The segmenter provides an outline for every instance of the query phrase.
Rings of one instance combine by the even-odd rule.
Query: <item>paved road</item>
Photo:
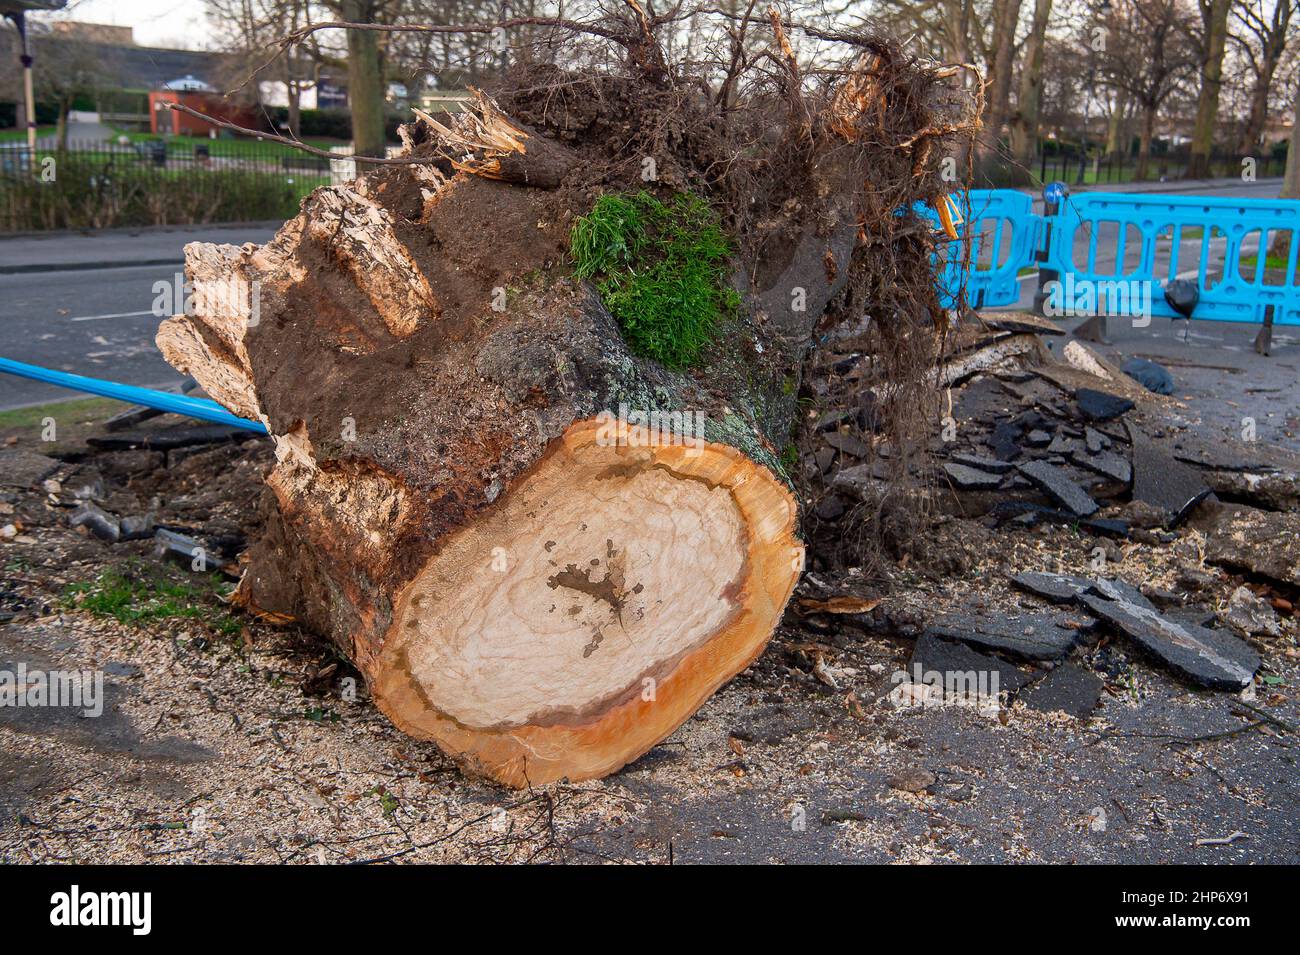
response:
[[[81,232],[31,233],[0,239],[0,275],[25,272],[101,268],[118,265],[179,264],[183,262],[183,246],[191,241],[222,243],[265,242],[274,234],[278,221],[249,224],[169,227],[141,229],[111,229]]]
[[[1228,436],[1239,437],[1246,418],[1255,421],[1258,439],[1300,449],[1300,418],[1300,329],[1282,326],[1275,330],[1271,357],[1256,355],[1253,345],[1259,325],[1204,321],[1185,322],[1156,317],[1146,324],[1123,318],[1108,319],[1108,345],[1092,346],[1117,364],[1132,356],[1163,362],[1174,376],[1177,394],[1199,418]],[[1275,180],[1267,183],[1216,185],[1211,189],[1179,190],[1180,195],[1208,194],[1253,198],[1277,198],[1280,184]],[[1181,277],[1195,277],[1204,236],[1183,241],[1177,274]],[[1098,270],[1114,267],[1116,256],[1114,232],[1098,235]],[[1019,308],[1031,308],[1037,273],[1022,277]],[[1075,261],[1086,262],[1090,237],[1082,233],[1075,240]],[[1221,253],[1226,240],[1211,236],[1209,261],[1215,274],[1215,252]],[[1127,265],[1135,265],[1141,250],[1130,246],[1124,256]],[[1061,319],[1062,328],[1073,329],[1082,318]],[[1059,351],[1066,339],[1049,340],[1049,347]],[[1244,244],[1247,255],[1254,251],[1252,243]],[[1157,266],[1164,261],[1158,251]]]
[[[193,228],[166,230],[110,230],[99,234],[0,239],[0,356],[71,372],[152,387],[178,382],[181,376],[164,361],[152,341],[161,318],[153,313],[155,282],[175,283],[175,273],[181,270],[183,244],[191,241],[264,242],[274,233],[270,225]],[[79,396],[75,392],[7,375],[0,375],[0,410]],[[108,262],[161,261],[171,264],[88,267]],[[163,318],[173,310],[162,308]],[[21,268],[42,271],[12,271]]]
[[[51,368],[138,385],[158,386],[179,381],[181,376],[164,361],[152,341],[160,319],[151,313],[155,281],[173,282],[173,266],[147,266],[106,269],[0,275],[0,355]],[[68,398],[77,394],[54,386],[0,374],[0,409]]]

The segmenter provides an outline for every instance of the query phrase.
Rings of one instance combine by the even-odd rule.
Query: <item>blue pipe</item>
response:
[[[214,401],[57,371],[0,357],[0,372],[6,373],[74,390],[183,415],[218,424],[232,426],[262,434],[268,433],[263,424],[238,417]]]

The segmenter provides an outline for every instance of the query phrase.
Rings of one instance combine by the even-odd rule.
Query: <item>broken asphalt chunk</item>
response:
[[[167,557],[188,566],[196,572],[204,572],[216,570],[235,575],[232,565],[195,539],[163,527],[159,527],[154,530],[154,538],[157,544],[156,551],[159,557]]]
[[[1282,635],[1276,613],[1270,603],[1244,586],[1240,586],[1231,595],[1226,609],[1221,616],[1222,620],[1237,631],[1247,635],[1265,635],[1278,638]]]
[[[1095,595],[1114,601],[1124,601],[1154,612],[1155,606],[1138,588],[1118,578],[1096,580],[1091,582],[1090,591]]]
[[[941,686],[946,694],[959,696],[983,693],[990,697],[1004,691],[1013,695],[1036,678],[1036,674],[1024,672],[1012,663],[977,651],[961,642],[945,639],[930,631],[926,631],[918,638],[908,665],[907,673],[911,682]]]
[[[1078,517],[1089,517],[1097,511],[1099,506],[1082,488],[1058,468],[1043,461],[1032,461],[1018,465],[1019,471],[1061,505]]]
[[[1088,453],[1095,454],[1110,447],[1112,443],[1110,438],[1103,433],[1093,428],[1089,427],[1085,429],[1085,440]]]
[[[75,510],[68,521],[71,527],[84,527],[98,538],[107,542],[115,543],[121,538],[121,530],[117,518],[90,502],[83,502]]]
[[[1129,399],[1091,388],[1079,388],[1074,396],[1081,412],[1089,419],[1095,421],[1106,421],[1120,416],[1133,409],[1135,403]]]
[[[155,522],[153,515],[149,514],[142,516],[129,515],[122,518],[120,524],[121,540],[130,540],[147,539],[154,536]]]
[[[1003,422],[996,425],[986,441],[993,454],[999,459],[1008,461],[1018,456],[1021,452],[1019,441],[1024,429],[1018,425]]]
[[[1123,520],[1096,518],[1082,519],[1065,511],[1026,501],[1000,501],[988,512],[1000,523],[1012,520],[1034,527],[1041,522],[1046,522],[1067,525],[1101,536],[1122,539],[1129,537],[1129,525]]]
[[[1058,432],[1047,447],[1046,452],[1051,455],[1067,455],[1077,449],[1077,441],[1068,437],[1062,432]]]
[[[932,622],[925,632],[950,641],[958,641],[978,648],[1007,654],[1031,660],[1054,660],[1063,658],[1079,641],[1079,629],[1067,625],[1068,620],[1055,613],[1042,612],[1019,615],[1001,615],[989,617],[958,613],[945,614]]]
[[[847,508],[844,499],[832,493],[822,498],[814,509],[815,514],[822,520],[829,521],[835,521],[844,514]]]
[[[1208,563],[1246,571],[1294,587],[1300,587],[1300,535],[1296,514],[1267,511],[1236,505],[1219,505],[1210,510],[1210,505],[1206,505],[1207,514],[1197,514],[1195,526],[1206,533],[1205,559]]]
[[[60,466],[60,461],[45,455],[21,449],[0,449],[0,486],[5,486],[24,489],[37,487]]]
[[[1207,498],[1212,492],[1194,469],[1179,462],[1138,429],[1131,427],[1132,453],[1132,499],[1150,504],[1172,514],[1168,526],[1176,526],[1184,521],[1195,507]]]
[[[1082,452],[1077,449],[1070,456],[1071,460],[1077,464],[1121,484],[1128,485],[1131,479],[1132,473],[1129,461],[1121,455],[1108,451],[1102,451],[1092,454]]]
[[[1097,584],[1094,580],[1080,576],[1042,572],[1023,572],[1013,576],[1011,580],[1013,584],[1021,589],[1054,603],[1061,604],[1074,603],[1077,597],[1091,590]]]
[[[1172,376],[1166,368],[1159,364],[1145,359],[1132,358],[1125,361],[1121,366],[1121,370],[1151,392],[1162,395],[1171,395],[1174,390],[1174,382]]]
[[[1013,462],[995,459],[979,455],[963,453],[958,453],[951,456],[953,462],[961,464],[994,474],[1004,474],[1014,470],[1015,466]]]
[[[1227,632],[1211,630],[1188,623],[1175,622],[1146,607],[1124,600],[1113,600],[1085,594],[1080,600],[1092,613],[1133,640],[1176,672],[1195,683],[1214,689],[1239,690],[1250,684],[1260,664],[1260,657],[1248,644]]]
[[[991,473],[961,464],[949,462],[943,464],[943,470],[952,481],[957,488],[964,490],[994,489],[1000,486],[1002,479],[1000,475]]]
[[[224,442],[240,442],[259,437],[256,433],[243,428],[223,425],[202,425],[190,427],[183,427],[151,432],[139,431],[126,431],[111,435],[87,437],[86,442],[93,447],[105,449],[142,449],[165,450]]]
[[[837,430],[840,426],[848,423],[855,418],[855,413],[850,410],[841,409],[829,411],[823,415],[814,426],[814,430],[818,432],[825,432]]]
[[[1017,698],[1029,708],[1041,712],[1062,712],[1079,719],[1088,717],[1098,705],[1104,682],[1096,675],[1072,662],[1067,662],[1053,669],[1046,677],[1029,688]]]
[[[824,438],[825,443],[844,454],[861,459],[868,457],[870,450],[864,442],[854,436],[839,432],[830,432]]]
[[[1210,472],[1205,474],[1205,479],[1218,496],[1239,501],[1269,510],[1282,511],[1300,511],[1300,473],[1256,474],[1238,470]]]

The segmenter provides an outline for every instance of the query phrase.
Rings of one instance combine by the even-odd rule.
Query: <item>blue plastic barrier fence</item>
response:
[[[944,308],[954,308],[960,291],[964,288],[966,302],[975,308],[1014,305],[1020,297],[1019,272],[1034,264],[1043,218],[1032,212],[1032,197],[1014,190],[972,190],[968,193],[952,195],[964,220],[958,228],[962,238],[948,241],[939,253],[943,263],[940,284],[940,302]],[[925,209],[928,217],[937,222],[937,214]]]
[[[1163,289],[1173,279],[1195,279],[1201,293],[1191,318],[1231,322],[1264,323],[1271,306],[1273,325],[1300,325],[1300,277],[1297,273],[1297,258],[1300,253],[1300,201],[1198,196],[1086,193],[1065,198],[1052,222],[1044,267],[1059,272],[1060,284],[1046,300],[1051,315],[1089,295],[1098,310],[1111,315],[1142,314],[1181,318],[1164,300]],[[1081,231],[1087,238],[1086,250],[1075,251],[1076,237]],[[1100,248],[1106,251],[1104,263],[1098,261]],[[1267,252],[1279,249],[1281,254],[1270,257]]]

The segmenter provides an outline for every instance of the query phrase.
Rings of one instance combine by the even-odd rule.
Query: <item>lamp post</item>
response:
[[[26,20],[26,13],[30,11],[51,11],[63,8],[67,0],[0,0],[0,14],[14,23],[20,41],[20,61],[23,68],[25,108],[27,127],[27,142],[30,153],[34,157],[36,146],[36,129],[33,72],[34,61],[29,44]]]

